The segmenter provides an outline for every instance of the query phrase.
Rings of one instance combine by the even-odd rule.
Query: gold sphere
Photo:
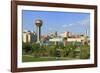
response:
[[[35,21],[36,26],[41,27],[43,22],[41,21],[43,20],[37,19]]]

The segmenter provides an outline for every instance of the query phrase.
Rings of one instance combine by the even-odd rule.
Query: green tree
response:
[[[33,43],[32,46],[32,55],[35,57],[39,57],[40,53],[39,55],[40,48],[40,44],[36,43]]]
[[[87,45],[82,45],[81,48],[81,54],[80,58],[83,59],[88,59],[90,56],[90,47]]]
[[[31,44],[29,43],[22,43],[22,49],[24,53],[25,51],[26,55],[31,49]]]
[[[47,46],[46,50],[48,54],[48,56],[51,56],[49,57],[54,56],[52,57],[56,56],[56,46],[54,45],[49,45],[51,46]]]

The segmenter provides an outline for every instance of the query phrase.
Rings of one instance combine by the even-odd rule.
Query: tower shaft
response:
[[[41,27],[43,22],[41,21],[43,20],[38,19],[36,20],[35,21],[36,28],[37,38],[37,43],[40,43],[41,39]]]
[[[37,32],[36,30],[37,34],[37,42],[40,43],[41,39],[41,27],[38,27],[37,25]]]

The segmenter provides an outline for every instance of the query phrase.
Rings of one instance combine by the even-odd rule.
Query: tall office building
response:
[[[23,37],[22,38],[24,43],[32,43],[36,42],[36,37],[37,37],[35,32],[28,31],[24,31],[23,33]]]

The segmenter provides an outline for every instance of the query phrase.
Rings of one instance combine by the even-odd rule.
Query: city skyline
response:
[[[87,31],[88,29],[88,36],[90,33],[90,19],[89,21],[90,17],[90,14],[88,13],[84,13],[68,12],[59,12],[43,11],[37,11],[27,10],[23,10],[22,13],[22,18],[23,30],[25,30],[36,31],[35,20],[37,19],[41,19],[43,22],[43,26],[41,28],[42,32],[41,30],[41,34],[46,35],[44,34],[48,34],[52,32],[56,32],[56,31],[60,33],[63,32],[67,31],[72,32],[76,34],[84,34],[86,29]]]

